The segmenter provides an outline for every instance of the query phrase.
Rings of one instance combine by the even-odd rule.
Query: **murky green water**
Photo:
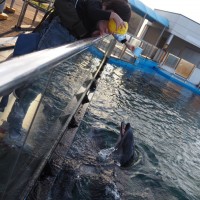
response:
[[[73,180],[71,183],[71,189],[67,190],[73,199],[135,199],[175,200],[192,199],[196,200],[200,199],[200,115],[200,98],[191,92],[171,82],[149,70],[145,72],[140,69],[132,70],[117,68],[107,65],[106,69],[103,74],[89,108],[84,118],[71,148],[67,156],[66,165],[67,169],[72,169],[73,173]],[[130,122],[134,129],[134,135],[137,148],[140,153],[140,160],[134,165],[127,169],[120,169],[113,161],[112,157],[105,161],[98,160],[98,152],[102,149],[111,147],[115,144],[119,130],[119,125],[122,120]],[[63,193],[57,187],[56,195]],[[68,174],[65,168],[64,172]]]

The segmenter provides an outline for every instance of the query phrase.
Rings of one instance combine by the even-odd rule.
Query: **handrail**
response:
[[[68,58],[84,50],[93,44],[99,41],[108,35],[104,35],[106,36],[102,36],[79,40],[73,43],[65,45],[55,48],[51,48],[39,51],[22,56],[16,57],[2,63],[0,63],[0,96],[2,96],[16,88],[22,85],[24,82],[29,80],[46,71],[55,67],[55,65],[67,58]]]

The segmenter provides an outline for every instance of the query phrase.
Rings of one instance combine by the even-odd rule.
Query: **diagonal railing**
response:
[[[96,38],[85,39],[74,43],[55,48],[40,51],[22,56],[13,58],[4,62],[0,64],[0,97],[8,93],[14,89],[19,87],[25,83],[29,82],[43,73],[47,72],[52,69],[56,69],[62,62],[74,57],[76,54],[79,58],[79,53],[83,53],[90,46],[100,41],[103,37],[94,37]],[[45,164],[48,160],[52,152],[56,147],[62,136],[69,125],[72,119],[79,107],[95,79],[103,65],[106,59],[103,59],[102,64],[94,74],[93,72],[87,73],[88,77],[84,82],[84,86],[81,86],[80,88],[71,99],[66,102],[67,105],[65,109],[58,114],[59,118],[55,122],[56,126],[51,124],[51,118],[46,124],[49,128],[53,134],[49,134],[46,137],[47,140],[55,134],[56,136],[55,141],[48,147],[49,149],[45,155],[45,159],[39,164],[38,169],[27,186],[28,186],[21,195],[22,199],[27,195]],[[23,178],[30,170],[21,171],[17,168],[22,160],[23,155],[24,151],[24,147],[29,139],[34,135],[34,138],[42,136],[38,133],[33,133],[35,119],[37,124],[36,115],[38,118],[38,111],[43,107],[42,102],[46,93],[47,88],[51,80],[49,79],[46,87],[44,91],[37,107],[35,111],[31,111],[33,115],[25,137],[22,142],[21,148],[15,153],[16,155],[14,160],[12,160],[12,164],[8,175],[7,180],[4,186],[4,190],[0,192],[3,195],[0,195],[1,199],[3,199],[9,195],[9,191],[12,190],[12,182],[15,178],[19,176],[20,173],[24,173]],[[23,119],[25,116],[21,117],[18,111],[15,117],[15,109],[13,110],[17,105],[21,105],[21,108],[25,109],[24,115],[27,111],[24,106],[27,105],[26,98],[22,97],[25,98],[15,102],[11,112],[7,120],[10,124],[10,127],[12,127],[12,122],[14,125],[20,124],[16,121],[19,117]],[[27,162],[33,163],[36,162],[34,156]],[[9,121],[9,118],[12,118],[12,114],[14,116],[13,121]],[[10,128],[8,131],[8,135],[10,135]],[[53,132],[52,127],[56,128]],[[34,98],[30,101],[33,102]],[[16,170],[19,174],[16,174]],[[33,92],[30,93],[32,96]],[[33,132],[30,134],[31,130]],[[62,83],[59,84],[62,86]]]
[[[12,90],[20,86],[25,82],[30,80],[38,75],[55,67],[60,62],[67,58],[69,58],[74,55],[82,51],[87,48],[91,45],[103,39],[103,37],[96,37],[87,39],[77,41],[71,44],[64,45],[60,47],[43,50],[36,52],[23,56],[13,58],[0,64],[0,97]]]

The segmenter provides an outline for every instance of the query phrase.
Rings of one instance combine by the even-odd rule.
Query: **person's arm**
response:
[[[54,7],[55,5],[55,10],[56,14],[60,17],[62,25],[71,31],[75,36],[80,38],[87,34],[88,31],[87,30],[80,19],[76,10],[74,3],[71,1],[59,0],[55,0]]]
[[[134,51],[135,47],[135,46],[131,44],[127,41],[123,44],[125,44],[127,48],[131,51]]]
[[[129,43],[126,38],[126,34],[122,35],[118,34],[113,34],[114,38],[119,42],[126,45],[126,46],[130,51],[134,51],[135,47],[135,46]]]
[[[86,12],[88,16],[93,22],[97,22],[101,20],[109,20],[111,13],[111,11],[108,11],[102,10],[102,6],[101,2],[94,0],[88,0],[86,4]]]

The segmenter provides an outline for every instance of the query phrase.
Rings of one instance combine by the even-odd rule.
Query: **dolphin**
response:
[[[120,134],[116,145],[115,148],[119,153],[120,155],[120,163],[121,167],[125,167],[130,165],[134,158],[134,154],[135,148],[134,141],[133,130],[130,124],[130,123],[125,124],[125,122],[122,122],[121,125],[120,130]]]

